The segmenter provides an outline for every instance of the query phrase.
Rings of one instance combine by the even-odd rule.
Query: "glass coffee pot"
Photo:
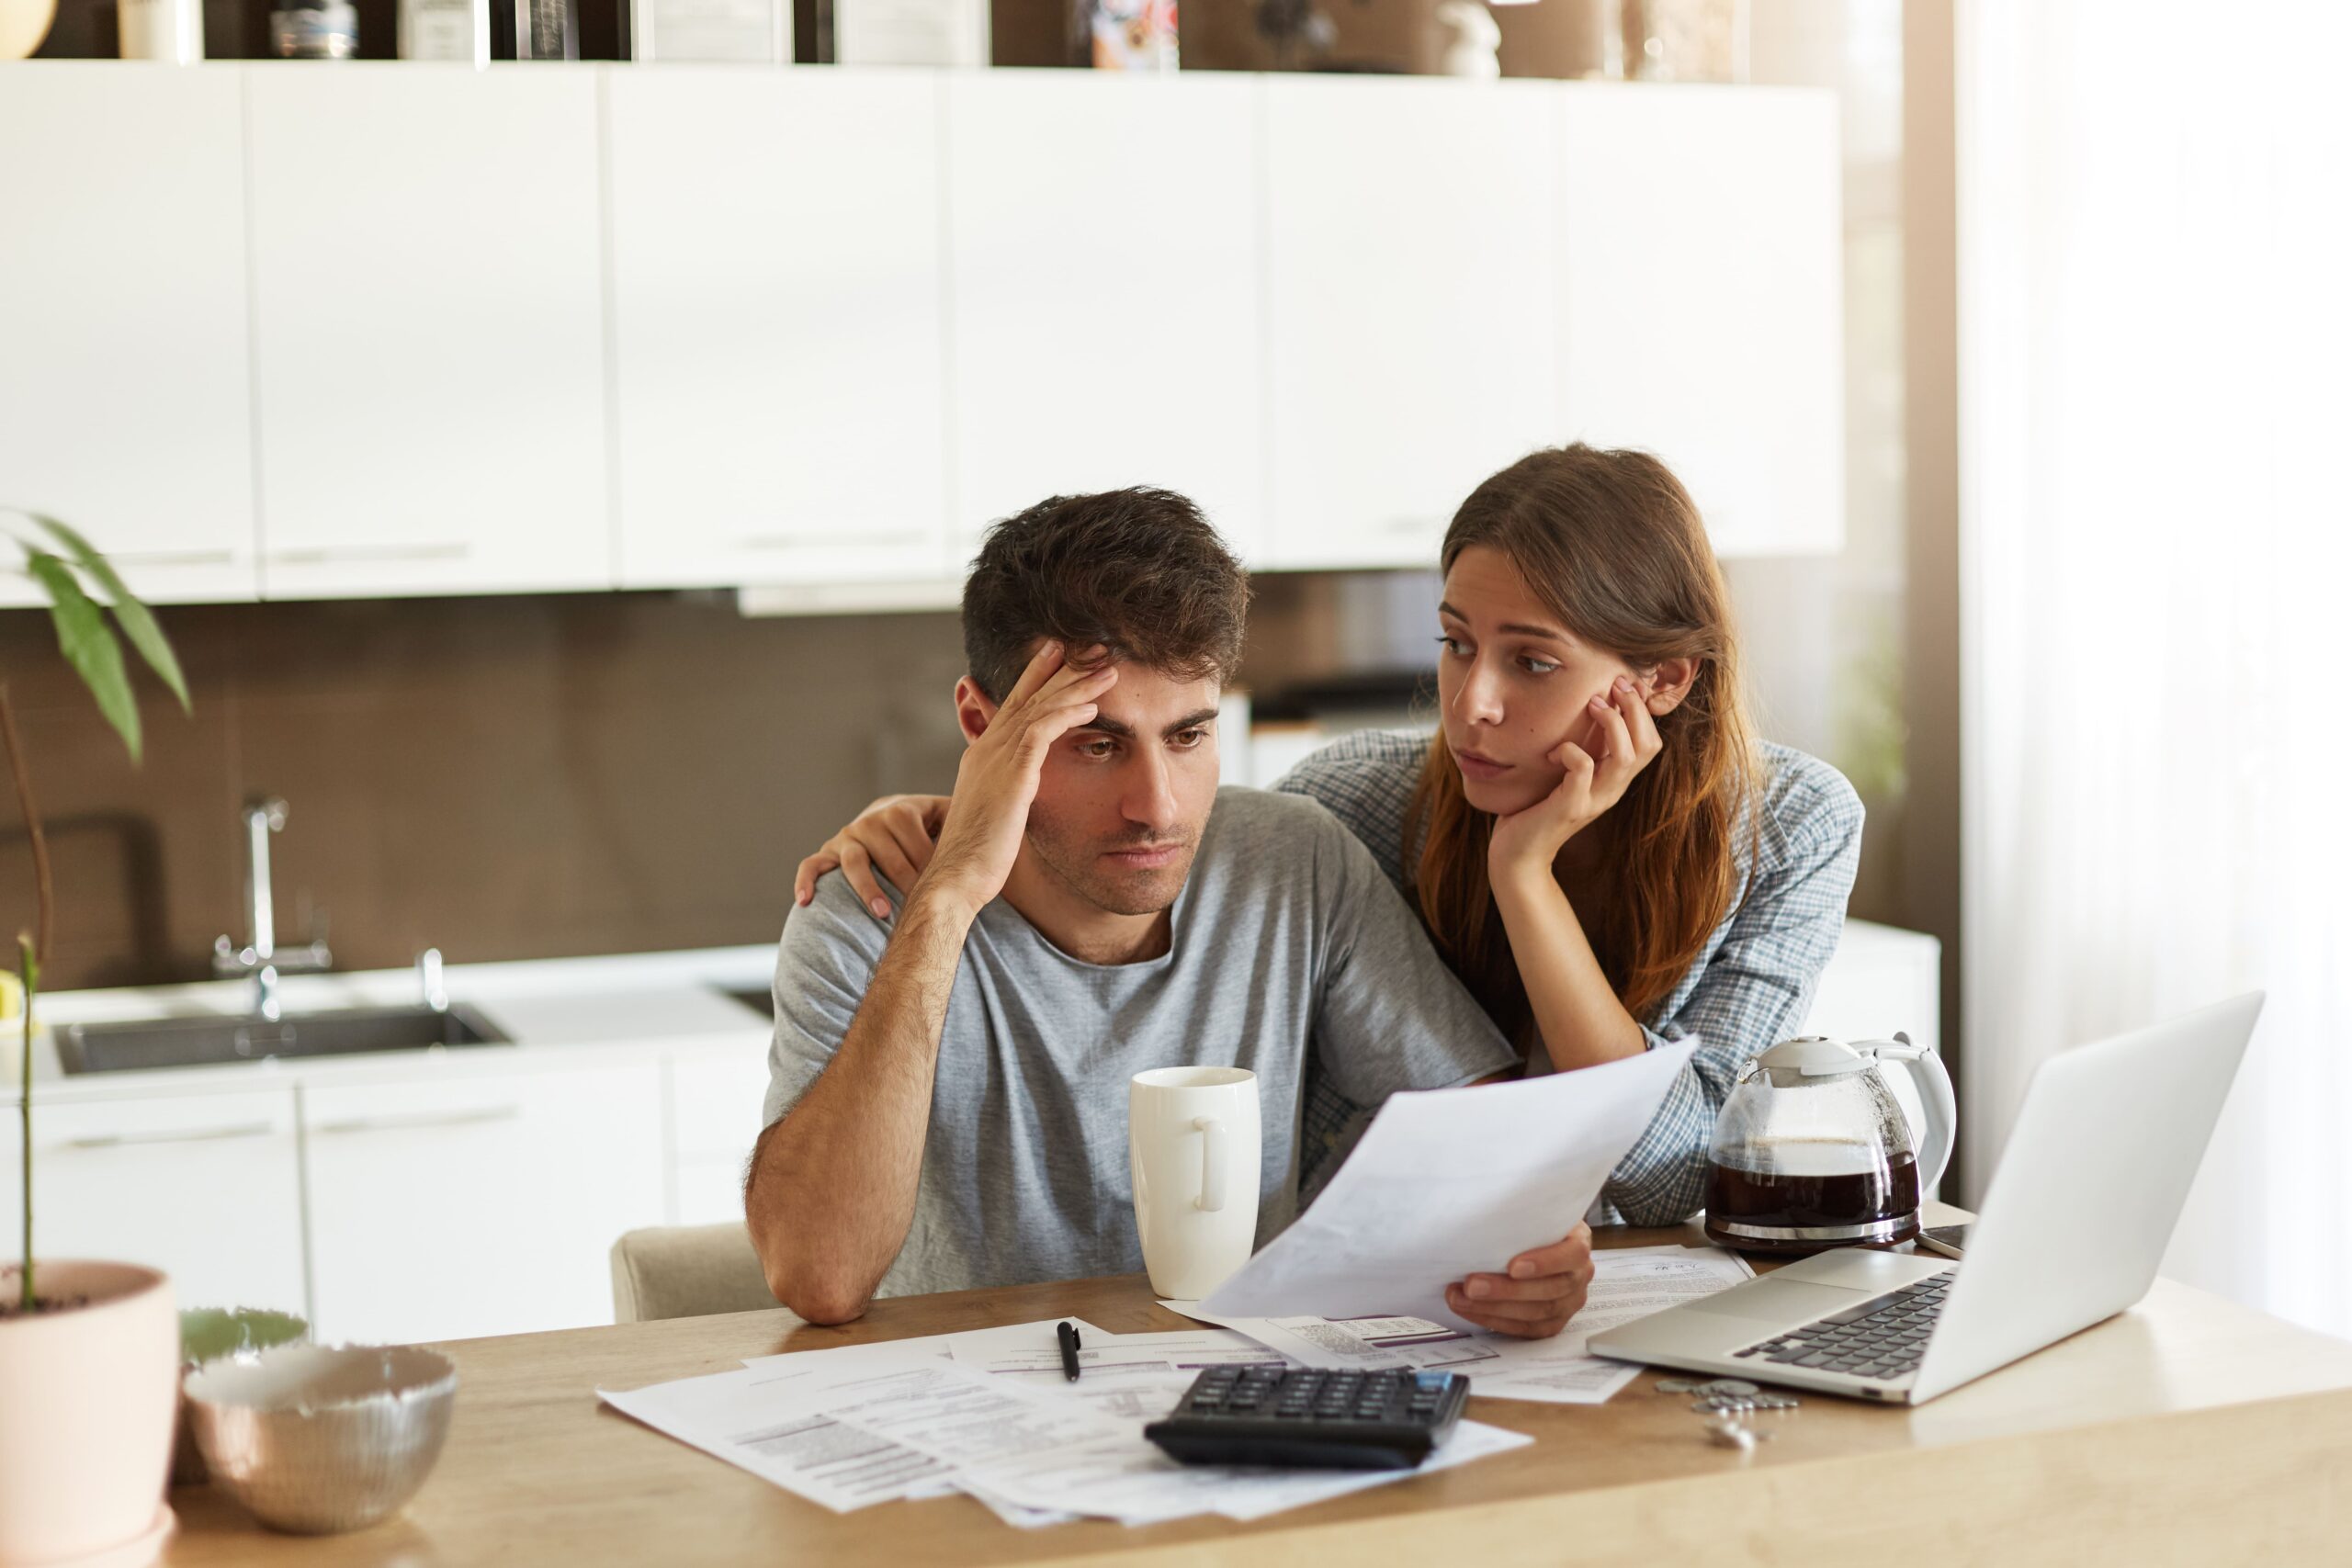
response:
[[[1709,1150],[1705,1227],[1709,1237],[1728,1248],[1799,1255],[1838,1246],[1894,1246],[1917,1236],[1921,1195],[1939,1179],[1953,1150],[1957,1109],[1950,1076],[1934,1052],[1899,1034],[1893,1040],[1848,1043],[1815,1035],[1778,1043],[1746,1065],[1718,1118]],[[1883,1075],[1888,1064],[1898,1064],[1914,1077],[1926,1125],[1917,1135]]]

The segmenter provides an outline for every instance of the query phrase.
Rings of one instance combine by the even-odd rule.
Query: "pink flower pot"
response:
[[[87,1304],[63,1311],[0,1318],[0,1568],[70,1563],[96,1556],[116,1561],[151,1535],[157,1550],[176,1412],[179,1336],[170,1281],[159,1271],[129,1264],[68,1260],[40,1263],[35,1284],[43,1298],[87,1297]],[[0,1267],[0,1287],[11,1301],[19,1288],[17,1269]]]

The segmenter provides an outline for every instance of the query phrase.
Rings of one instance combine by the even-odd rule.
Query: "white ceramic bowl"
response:
[[[364,1528],[397,1511],[414,1495],[435,1464],[447,1435],[458,1379],[447,1357],[417,1347],[328,1347],[291,1344],[214,1361],[187,1374],[183,1383],[192,1427],[213,1481],[270,1527],[300,1533],[330,1533]]]

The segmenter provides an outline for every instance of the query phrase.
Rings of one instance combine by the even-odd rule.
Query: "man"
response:
[[[1256,1073],[1261,1098],[1261,1243],[1293,1217],[1302,1069],[1311,1049],[1336,1087],[1357,1103],[1506,1075],[1517,1057],[1439,958],[1366,850],[1318,806],[1296,797],[1217,787],[1217,699],[1242,650],[1247,578],[1190,502],[1161,491],[1049,499],[992,529],[966,584],[962,611],[969,672],[955,692],[967,750],[930,863],[885,924],[834,874],[787,920],[778,956],[771,1087],[745,1191],[750,1231],[777,1299],[820,1324],[854,1319],[873,1296],[1135,1271],[1141,1268],[1126,1156],[1126,1086],[1136,1071],[1181,1065],[1238,1066]],[[1454,1284],[1462,1314],[1500,1332],[1555,1334],[1582,1303],[1591,1272],[1588,1229]]]

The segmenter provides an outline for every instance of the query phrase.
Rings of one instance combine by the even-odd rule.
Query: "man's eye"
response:
[[[1080,754],[1091,759],[1102,760],[1110,757],[1115,750],[1116,742],[1103,738],[1081,742],[1080,748]]]
[[[1205,728],[1194,728],[1181,732],[1170,738],[1170,743],[1180,749],[1190,749],[1197,746],[1205,739],[1206,733]]]

